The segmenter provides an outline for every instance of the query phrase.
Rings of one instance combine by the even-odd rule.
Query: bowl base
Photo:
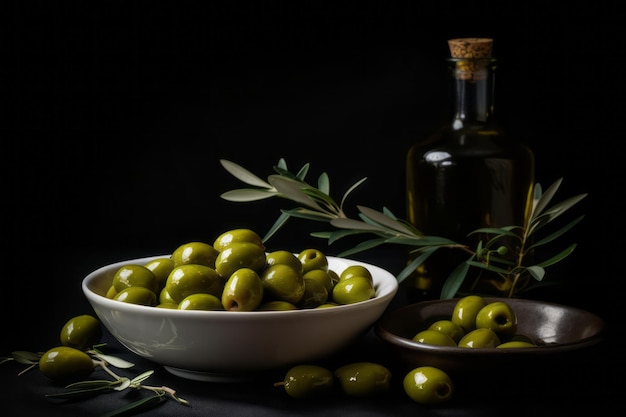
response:
[[[168,366],[164,366],[165,370],[176,376],[187,379],[206,382],[234,383],[245,382],[254,379],[254,375],[249,373],[220,373],[204,372],[184,369]]]

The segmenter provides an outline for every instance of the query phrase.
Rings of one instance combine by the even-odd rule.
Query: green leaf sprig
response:
[[[326,173],[322,173],[317,180],[317,187],[305,182],[310,166],[309,162],[295,173],[289,171],[285,160],[281,158],[273,169],[276,174],[268,175],[267,182],[236,163],[223,159],[219,162],[229,173],[252,188],[235,189],[221,194],[221,198],[233,202],[249,202],[274,197],[284,198],[302,206],[291,209],[281,209],[281,214],[263,238],[264,242],[268,240],[292,217],[327,223],[339,230],[310,233],[314,237],[327,239],[329,245],[346,236],[367,234],[374,236],[339,254],[343,257],[371,249],[384,244],[397,244],[407,246],[412,260],[396,277],[400,283],[408,277],[436,251],[443,248],[450,248],[460,250],[468,254],[468,258],[454,269],[445,281],[440,298],[447,299],[455,296],[472,267],[493,272],[503,280],[502,288],[506,288],[508,298],[515,296],[523,287],[521,278],[529,275],[537,281],[542,281],[545,275],[545,268],[561,261],[574,251],[576,244],[571,245],[544,261],[530,265],[523,265],[528,253],[555,240],[580,222],[584,216],[579,217],[556,231],[534,242],[534,234],[545,227],[587,196],[587,194],[580,194],[555,205],[549,206],[563,179],[556,180],[544,193],[540,184],[534,184],[532,210],[523,226],[514,225],[498,228],[481,228],[470,233],[489,237],[485,240],[480,240],[475,248],[438,236],[427,236],[407,221],[397,217],[384,206],[381,211],[357,205],[358,219],[348,218],[343,208],[348,195],[368,178],[363,178],[349,188],[338,204],[330,195],[330,179]],[[503,241],[508,239],[516,241],[516,261],[514,262],[503,256],[509,252]]]
[[[105,354],[98,349],[104,345],[98,345],[85,352],[92,357],[94,364],[102,369],[107,374],[112,377],[112,380],[102,379],[94,379],[76,382],[65,386],[66,391],[46,395],[48,399],[67,400],[82,400],[113,391],[123,391],[127,389],[151,391],[152,395],[143,398],[101,415],[101,417],[116,417],[137,415],[158,405],[165,401],[167,397],[171,398],[183,405],[189,405],[188,401],[178,396],[175,390],[169,387],[145,385],[144,383],[154,372],[153,370],[145,371],[132,378],[118,375],[110,368],[127,369],[133,368],[134,364],[117,357]],[[0,357],[0,364],[12,361],[28,366],[18,374],[18,376],[37,367],[43,352],[13,351],[10,357]]]

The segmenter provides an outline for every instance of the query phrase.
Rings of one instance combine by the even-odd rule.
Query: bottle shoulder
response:
[[[498,128],[492,128],[484,127],[473,129],[462,129],[456,130],[445,127],[422,139],[419,139],[410,146],[409,153],[414,154],[418,154],[435,151],[447,152],[451,154],[491,154],[512,153],[533,155],[532,149],[516,137],[505,132]]]

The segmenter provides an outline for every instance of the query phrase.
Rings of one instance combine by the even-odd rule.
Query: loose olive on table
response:
[[[328,393],[332,390],[335,384],[335,379],[333,373],[327,368],[317,365],[301,364],[303,365],[297,365],[289,369],[286,373],[283,381],[277,382],[273,386],[282,386],[287,394],[291,397],[300,399],[307,398],[314,398],[319,397]]]
[[[72,347],[64,346],[58,346],[50,349],[43,353],[39,360],[38,366],[40,371],[49,378],[56,381],[67,382],[75,381],[89,376],[95,369],[95,365],[91,357],[83,351]]]
[[[346,395],[358,397],[363,397],[377,394],[389,390],[392,376],[390,370],[384,366],[380,364],[372,362],[355,362],[341,366],[333,372],[342,390]]]
[[[406,394],[414,401],[418,403],[431,405],[440,404],[447,402],[451,399],[454,393],[454,385],[452,380],[446,372],[438,368],[430,366],[423,366],[413,369],[404,376],[403,383],[403,387]]]
[[[91,348],[101,340],[103,332],[100,322],[96,317],[88,314],[84,314],[70,318],[62,327],[60,334],[60,340],[62,345],[75,348],[83,351]]]

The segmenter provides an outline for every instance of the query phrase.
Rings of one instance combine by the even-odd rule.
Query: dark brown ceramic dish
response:
[[[412,366],[421,366],[426,365],[438,367],[449,372],[481,369],[485,370],[507,366],[524,366],[529,363],[537,363],[539,359],[546,357],[555,358],[562,358],[583,348],[597,344],[602,340],[605,329],[605,322],[593,313],[577,308],[546,302],[521,299],[485,298],[486,302],[501,301],[509,303],[514,310],[518,320],[518,334],[528,336],[540,346],[532,348],[517,348],[513,349],[444,347],[415,342],[411,340],[417,332],[426,328],[436,320],[450,318],[458,299],[428,301],[408,305],[387,313],[378,320],[374,327],[375,334],[385,342],[407,363]]]

